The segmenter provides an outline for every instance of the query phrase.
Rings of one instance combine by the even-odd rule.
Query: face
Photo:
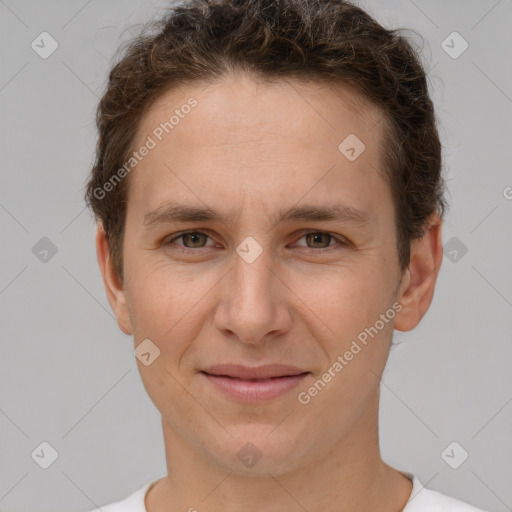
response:
[[[380,111],[353,90],[293,82],[263,85],[244,75],[232,76],[210,85],[192,85],[164,94],[144,117],[133,146],[154,145],[131,172],[124,242],[124,283],[109,296],[123,332],[134,335],[135,347],[145,340],[148,364],[137,361],[145,389],[161,413],[166,437],[193,447],[195,453],[232,472],[279,473],[319,460],[343,442],[359,439],[376,425],[379,380],[385,365],[395,322],[402,307],[397,302],[410,281],[399,274],[392,196],[382,174],[384,124]],[[160,128],[177,111],[171,130]],[[254,467],[243,456],[257,457],[262,457]],[[187,208],[206,211],[193,214]],[[249,373],[257,367],[262,373]]]

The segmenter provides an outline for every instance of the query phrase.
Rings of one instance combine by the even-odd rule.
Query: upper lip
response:
[[[260,379],[285,376],[297,375],[305,373],[308,371],[293,366],[278,364],[271,364],[254,367],[250,367],[242,365],[222,364],[218,364],[209,367],[201,371],[209,374],[219,376],[225,376],[243,379]]]

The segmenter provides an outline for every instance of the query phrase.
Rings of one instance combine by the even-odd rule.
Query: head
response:
[[[138,362],[145,388],[162,415],[164,427],[206,457],[231,470],[247,471],[235,455],[249,441],[264,454],[255,471],[285,471],[302,462],[321,457],[337,442],[354,434],[356,425],[375,430],[379,380],[385,366],[394,330],[413,330],[430,306],[442,255],[441,224],[445,206],[441,170],[441,148],[425,75],[416,52],[398,32],[383,28],[360,8],[341,0],[325,1],[207,0],[187,2],[176,7],[128,44],[111,73],[97,112],[99,136],[96,157],[85,196],[98,221],[97,240],[98,258],[109,300],[123,332],[134,337],[135,347],[148,338],[160,353],[148,366]],[[227,398],[205,380],[204,371],[213,365],[229,363],[256,366],[275,363],[292,364],[307,374],[295,390],[255,406]],[[275,428],[288,413],[291,417]]]

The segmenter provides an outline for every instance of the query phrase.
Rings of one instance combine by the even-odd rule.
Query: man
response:
[[[124,500],[102,508],[104,512],[245,511],[477,511],[472,506],[424,488],[414,475],[394,469],[381,459],[378,438],[379,385],[395,330],[408,331],[416,327],[430,306],[442,257],[443,186],[439,137],[423,71],[413,50],[397,33],[384,29],[363,11],[346,1],[187,1],[157,23],[157,31],[134,40],[110,74],[108,87],[98,109],[99,142],[86,197],[98,220],[97,255],[108,298],[122,331],[133,338],[143,385],[162,416],[168,475],[148,483]]]

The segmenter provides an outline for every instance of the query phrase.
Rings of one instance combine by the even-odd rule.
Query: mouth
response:
[[[238,365],[216,365],[200,372],[214,388],[232,399],[242,402],[256,402],[276,398],[289,392],[297,386],[311,372],[295,367],[275,364],[256,367],[249,367]]]

